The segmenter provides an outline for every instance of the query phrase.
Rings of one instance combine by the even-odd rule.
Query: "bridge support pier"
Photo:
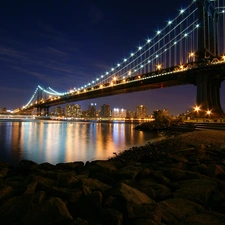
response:
[[[42,111],[41,107],[37,107],[37,116],[41,116],[41,111]]]
[[[45,116],[49,116],[49,108],[51,107],[47,106],[45,107],[44,108],[44,114]]]
[[[49,116],[49,108],[51,107],[47,106],[43,106],[45,107],[37,107],[37,116],[41,116],[42,112],[43,109],[44,111],[44,116]]]
[[[225,115],[221,107],[220,98],[220,89],[222,81],[222,79],[217,75],[204,72],[205,73],[198,74],[196,79],[197,93],[196,105],[200,107],[200,111],[199,114],[204,117],[205,117],[208,110],[210,110],[212,114],[210,115],[213,117],[225,117]]]

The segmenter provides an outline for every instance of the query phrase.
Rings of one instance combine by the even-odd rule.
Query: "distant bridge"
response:
[[[220,88],[221,84],[225,78],[225,34],[225,10],[224,1],[196,0],[191,3],[186,9],[181,9],[179,14],[162,29],[157,31],[152,38],[147,40],[143,45],[130,54],[120,62],[103,74],[82,86],[63,93],[58,92],[50,88],[45,88],[38,86],[28,103],[24,106],[13,111],[18,114],[36,108],[38,115],[49,113],[49,108],[52,106],[88,99],[133,92],[141,91],[151,89],[168,87],[177,85],[194,84],[197,88],[196,106],[200,106],[202,111],[210,110],[216,116],[224,116],[220,101]]]

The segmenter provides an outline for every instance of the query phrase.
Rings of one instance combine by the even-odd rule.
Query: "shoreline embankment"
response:
[[[99,160],[85,163],[81,162],[61,163],[54,165],[47,163],[38,164],[27,160],[22,160],[18,166],[14,167],[4,162],[0,163],[0,225],[14,224],[29,225],[33,224],[76,225],[161,225],[169,224],[178,225],[220,225],[225,224],[225,131],[206,130],[208,131],[194,131],[172,136],[157,142],[149,143],[145,146],[135,147],[122,152],[115,157],[107,160]]]

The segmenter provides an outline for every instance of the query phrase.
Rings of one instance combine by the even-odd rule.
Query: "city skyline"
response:
[[[58,106],[53,108],[53,111],[49,112],[51,116],[77,118],[88,117],[107,118],[111,117],[112,118],[152,118],[153,113],[154,115],[154,111],[153,109],[152,113],[147,113],[146,106],[144,105],[136,105],[135,109],[117,108],[112,107],[108,104],[104,104],[97,108],[97,104],[96,103],[92,103],[88,105],[88,108],[84,109],[79,104],[75,104],[71,103],[73,104],[66,104],[65,107]],[[31,112],[34,116],[35,112],[35,111]],[[163,110],[167,111],[166,109]]]
[[[178,14],[179,10],[189,5],[191,0],[167,2],[167,1],[150,2],[146,0],[134,1],[115,1],[111,2],[89,1],[75,2],[71,0],[65,1],[35,1],[22,0],[2,3],[1,12],[1,18],[0,71],[1,75],[0,94],[0,108],[5,107],[12,110],[16,108],[21,107],[29,101],[37,85],[46,86],[62,92],[81,85],[96,77],[141,44],[159,28],[163,27],[168,19],[174,18]],[[196,87],[192,85],[179,86],[138,92],[75,102],[85,108],[92,102],[101,105],[105,103],[120,108],[133,108],[137,103],[145,105],[149,110],[164,109],[168,109],[169,113],[175,115],[183,112],[195,106],[196,96]],[[221,86],[221,100],[222,108],[225,109],[225,81]]]

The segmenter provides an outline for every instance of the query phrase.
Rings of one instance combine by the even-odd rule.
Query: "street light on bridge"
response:
[[[209,120],[211,114],[211,110],[207,110],[206,113],[206,114]]]
[[[195,55],[195,54],[196,53],[193,52],[189,53],[189,58],[192,59],[193,62]]]
[[[198,123],[198,112],[200,109],[200,107],[198,106],[195,107],[196,115],[196,120]]]
[[[211,112],[211,110],[207,110],[206,114],[209,116],[210,116]]]
[[[157,64],[156,66],[157,70],[158,70],[162,69],[162,65],[161,64]]]

